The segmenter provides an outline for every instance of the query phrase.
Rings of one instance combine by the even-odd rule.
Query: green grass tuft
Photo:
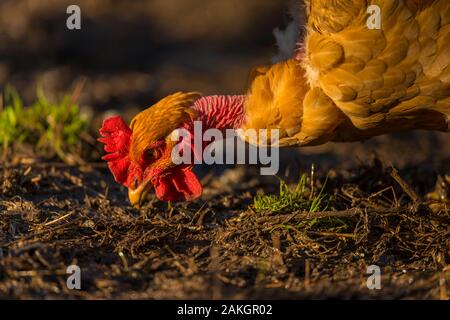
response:
[[[79,108],[72,100],[70,95],[64,96],[62,100],[55,103],[48,100],[40,86],[37,90],[37,100],[30,106],[25,107],[19,95],[13,88],[7,86],[4,91],[4,106],[0,110],[0,151],[5,157],[11,149],[21,144],[31,145],[36,153],[50,158],[55,156],[66,162],[69,158],[68,155],[73,154],[79,154],[81,143],[80,135],[87,130],[87,119],[81,115]]]
[[[307,185],[307,178],[306,174],[303,174],[294,190],[290,190],[290,189],[284,180],[280,179],[280,185],[279,194],[275,195],[257,195],[254,199],[253,207],[256,212],[267,211],[275,212],[288,211],[294,211],[298,210],[311,212],[315,212],[327,210],[332,200],[332,197],[323,193],[326,181],[319,192],[317,193],[315,188]]]

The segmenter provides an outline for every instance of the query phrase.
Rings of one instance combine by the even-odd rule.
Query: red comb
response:
[[[114,116],[104,120],[102,128],[99,131],[102,137],[97,140],[105,144],[104,150],[109,153],[101,158],[108,162],[109,168],[113,174],[116,181],[122,184],[127,185],[128,170],[130,165],[129,152],[130,143],[132,132],[121,116]]]

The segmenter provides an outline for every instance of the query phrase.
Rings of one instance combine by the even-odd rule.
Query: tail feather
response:
[[[300,47],[299,47],[303,42],[307,21],[307,17],[305,4],[303,1],[295,0],[291,0],[289,14],[291,21],[284,30],[279,28],[274,29],[273,32],[276,42],[279,51],[277,55],[272,58],[272,63],[275,64],[288,59],[295,58]]]

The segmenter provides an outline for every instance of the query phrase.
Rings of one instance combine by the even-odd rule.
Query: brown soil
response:
[[[447,298],[446,283],[449,279],[450,240],[449,235],[450,208],[448,197],[450,179],[439,176],[437,186],[433,187],[436,177],[413,169],[397,171],[374,158],[370,165],[360,165],[357,169],[339,172],[330,171],[326,191],[335,198],[332,210],[313,214],[303,212],[257,213],[252,210],[252,195],[259,190],[272,190],[276,183],[260,179],[253,171],[240,167],[226,170],[219,179],[206,175],[203,180],[207,185],[204,198],[193,203],[175,205],[171,208],[153,198],[141,211],[131,208],[126,199],[126,191],[115,184],[103,164],[76,168],[55,164],[20,165],[0,168],[0,297],[5,298],[150,298],[155,299],[176,298],[290,298]],[[66,267],[72,264],[80,266],[82,274],[82,290],[68,290],[66,286]],[[382,290],[368,290],[366,268],[373,264],[380,266],[382,274]],[[233,180],[232,191],[223,192],[228,182]],[[324,173],[317,175],[317,186],[324,178]],[[425,196],[425,188],[433,192]]]

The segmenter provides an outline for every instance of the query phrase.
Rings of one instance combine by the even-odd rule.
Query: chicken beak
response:
[[[128,192],[129,200],[132,206],[138,209],[142,207],[143,202],[145,199],[148,193],[150,188],[149,187],[150,181],[143,181],[137,188],[133,190],[129,187]]]

